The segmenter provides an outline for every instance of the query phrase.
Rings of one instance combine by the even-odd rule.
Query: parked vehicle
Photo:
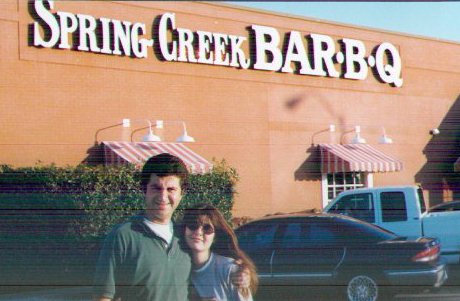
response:
[[[340,288],[348,300],[374,301],[390,292],[396,292],[397,290],[423,286],[440,287],[447,278],[446,266],[439,261],[439,242],[435,239],[422,237],[415,240],[411,240],[365,222],[341,215],[320,214],[299,214],[275,215],[250,222],[238,228],[236,232],[241,248],[250,256],[257,266],[262,291],[273,286],[280,287],[289,286],[291,291],[317,286],[325,285],[329,288]]]
[[[428,211],[431,212],[435,212],[454,211],[460,211],[460,201],[451,201],[449,202],[443,203],[430,207]]]
[[[363,188],[345,191],[339,194],[323,211],[329,213],[335,213],[347,215],[379,226],[402,236],[410,236],[415,237],[422,236],[433,237],[439,239],[441,244],[441,254],[448,263],[459,263],[460,253],[460,211],[429,212],[426,208],[421,187],[416,186],[391,186],[383,187]]]

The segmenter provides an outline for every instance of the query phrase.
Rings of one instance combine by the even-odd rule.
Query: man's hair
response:
[[[181,188],[184,192],[188,186],[188,171],[185,165],[182,160],[175,156],[165,153],[148,158],[142,169],[141,174],[141,185],[142,189],[145,193],[152,174],[154,174],[160,177],[173,176],[177,176],[180,180]]]

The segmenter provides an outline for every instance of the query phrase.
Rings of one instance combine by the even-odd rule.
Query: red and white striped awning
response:
[[[402,170],[403,166],[402,162],[378,150],[367,144],[348,144],[344,145],[338,144],[320,144],[319,146],[321,154],[321,167],[322,173],[351,172],[389,172]]]
[[[153,142],[135,142],[113,141],[103,141],[104,148],[105,162],[107,164],[123,164],[132,163],[140,167],[149,157],[163,153],[168,153],[180,158],[186,165],[190,173],[197,174],[203,174],[211,171],[213,165],[208,161],[181,143]]]

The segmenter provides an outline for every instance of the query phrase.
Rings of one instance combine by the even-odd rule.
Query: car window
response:
[[[375,210],[373,204],[373,198],[371,193],[362,193],[358,194],[347,195],[338,200],[336,204],[331,208],[330,213],[336,213],[346,215],[372,223],[375,222]]]
[[[338,226],[333,223],[325,223],[320,219],[312,219],[308,220],[298,221],[293,220],[284,227],[284,231],[280,239],[279,247],[281,248],[290,249],[312,247],[319,247],[319,246],[335,244],[337,239]]]
[[[389,240],[393,239],[397,237],[397,235],[385,229],[379,227],[372,224],[348,221],[346,220],[337,221],[338,225],[338,229],[337,234],[344,242],[354,243],[371,242]]]
[[[254,223],[243,226],[236,230],[240,246],[245,250],[264,249],[262,248],[272,247],[278,224],[274,223],[261,222],[259,223]]]
[[[309,242],[308,243],[309,237],[309,230],[306,223],[297,222],[293,222],[285,225],[284,233],[280,239],[280,248],[302,248],[308,246]]]
[[[334,223],[315,222],[310,224],[310,243],[315,244],[329,245],[337,243],[340,238],[337,234],[338,234],[338,225]]]
[[[407,221],[407,212],[405,196],[403,192],[383,192],[380,194],[382,213],[382,222],[390,222]]]

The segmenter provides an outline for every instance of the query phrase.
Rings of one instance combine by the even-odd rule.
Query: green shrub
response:
[[[101,239],[116,224],[137,213],[144,208],[144,199],[139,183],[139,171],[132,166],[93,166],[81,165],[74,167],[58,167],[54,165],[14,168],[0,164],[0,272],[0,292],[6,288],[19,290],[27,285],[45,287],[91,285],[95,263],[98,255]],[[222,161],[216,163],[212,172],[204,175],[191,175],[189,189],[176,212],[174,218],[180,219],[183,209],[196,202],[210,202],[217,206],[230,221],[234,192],[234,185],[238,179],[237,172]]]
[[[190,207],[193,203],[203,202],[210,203],[217,207],[221,211],[229,223],[232,217],[232,210],[234,203],[235,185],[239,179],[239,177],[235,169],[229,166],[228,165],[225,160],[218,162],[214,162],[214,167],[211,173],[209,173],[202,175],[192,175],[190,178],[190,186],[176,212],[175,217],[176,220],[181,218],[184,208]]]
[[[58,167],[54,165],[17,168],[1,165],[0,170],[0,189],[1,213],[2,225],[1,230],[3,238],[8,237],[12,239],[19,237],[25,238],[30,237],[53,240],[60,237],[64,239],[68,237],[86,240],[92,240],[102,237],[116,224],[141,211],[144,207],[144,199],[139,183],[139,172],[133,165],[119,166],[93,166],[81,165],[74,167]],[[180,218],[184,208],[196,202],[210,202],[220,209],[230,222],[234,193],[234,186],[239,179],[236,170],[228,165],[223,160],[215,163],[213,171],[205,175],[190,175],[190,186],[174,217],[176,219]]]

